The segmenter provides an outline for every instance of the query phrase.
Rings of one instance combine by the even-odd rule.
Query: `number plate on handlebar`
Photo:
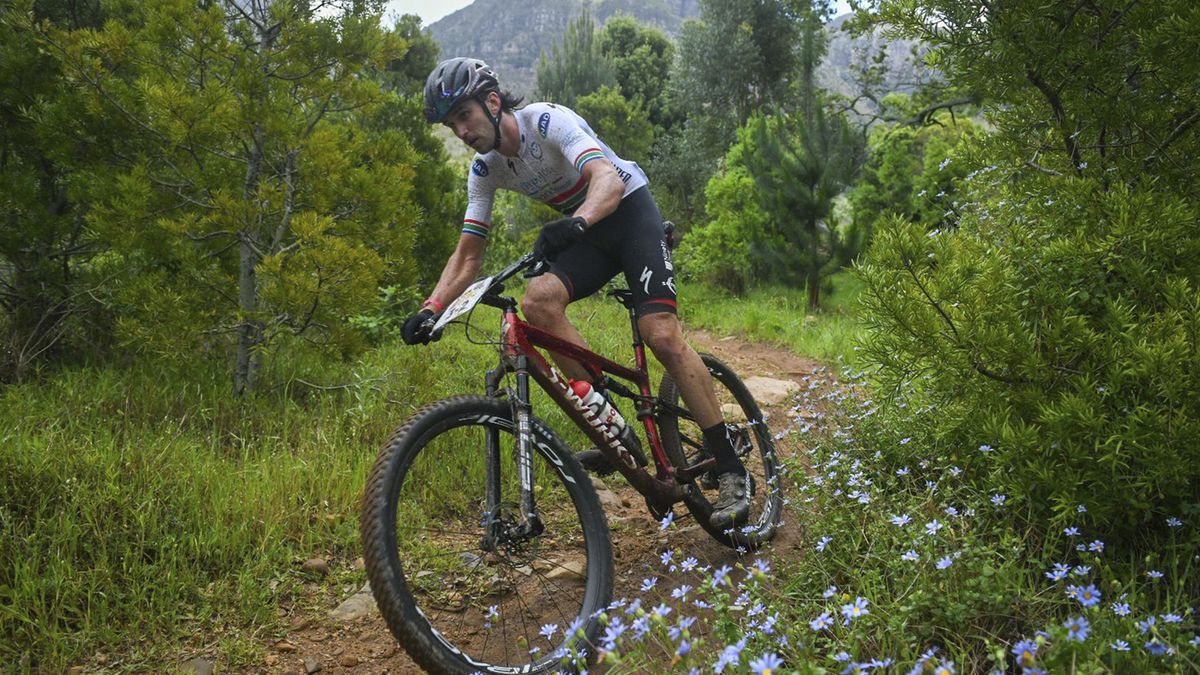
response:
[[[433,329],[434,333],[438,333],[453,320],[473,309],[483,297],[492,283],[493,277],[487,277],[472,284],[456,299],[446,308],[435,324]]]

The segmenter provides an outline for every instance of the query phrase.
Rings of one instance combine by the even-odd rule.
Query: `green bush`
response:
[[[935,118],[939,123],[920,127],[900,125],[879,129],[871,135],[868,157],[849,196],[851,228],[846,237],[852,254],[856,255],[866,248],[878,221],[887,213],[925,224],[928,228],[939,227],[943,229],[954,226],[958,218],[957,209],[958,189],[970,165],[957,156],[979,135],[979,127],[968,118],[958,119],[947,114]]]
[[[1068,513],[1083,501],[1091,507],[1087,516],[1114,534],[1130,536],[1195,507],[1200,487],[1200,361],[1196,360],[1200,321],[1200,241],[1194,235],[1200,216],[1194,204],[1147,190],[1107,189],[1092,181],[1058,179],[1053,186],[1038,180],[1007,189],[1003,199],[969,209],[958,231],[939,232],[896,218],[886,222],[861,269],[867,331],[861,348],[867,361],[876,362],[879,390],[922,410],[932,421],[934,439],[977,481],[1022,498],[1031,505],[1031,517]]]
[[[714,215],[714,220],[691,231],[679,253],[681,268],[689,276],[737,293],[742,293],[752,283],[754,272],[751,262],[751,245],[753,233],[766,231],[767,216],[759,208],[753,179],[745,168],[739,166],[712,177],[706,189],[708,208]]]

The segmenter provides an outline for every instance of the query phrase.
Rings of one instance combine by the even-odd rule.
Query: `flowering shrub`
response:
[[[1200,546],[1193,515],[1171,516],[1157,550],[1143,557],[1101,538],[1085,520],[1097,505],[1091,500],[1071,506],[1074,524],[1057,529],[1025,521],[1031,511],[1025,498],[985,488],[970,477],[957,456],[918,439],[930,435],[925,417],[904,409],[887,413],[853,390],[837,389],[820,396],[815,382],[797,402],[797,409],[831,408],[816,418],[799,417],[778,434],[800,434],[811,454],[790,464],[787,519],[795,519],[806,534],[801,555],[769,550],[739,555],[737,564],[705,563],[669,545],[641,584],[642,596],[612,603],[592,669],[602,672],[904,673],[1007,672],[1174,672],[1195,670],[1200,650],[1194,606],[1198,589],[1193,557]],[[986,445],[969,451],[986,454],[996,451]],[[665,520],[668,535],[679,525]]]
[[[860,352],[866,362],[880,364],[872,374],[878,390],[920,412],[928,440],[963,470],[970,485],[993,486],[1010,497],[1022,498],[1027,517],[1039,522],[1052,515],[1065,522],[1075,504],[1086,499],[1092,506],[1080,519],[1111,539],[1128,541],[1148,531],[1165,531],[1165,518],[1196,507],[1200,482],[1200,300],[1200,211],[1186,201],[1160,193],[1107,186],[1093,180],[1027,179],[1014,189],[1006,180],[991,182],[986,168],[973,175],[980,201],[963,207],[959,230],[940,232],[895,219],[882,229],[861,271],[867,333]],[[898,462],[909,450],[897,447],[883,450]]]

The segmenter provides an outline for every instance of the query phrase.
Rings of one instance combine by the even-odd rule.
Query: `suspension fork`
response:
[[[485,489],[485,514],[483,526],[486,533],[481,543],[481,548],[489,551],[494,550],[496,541],[502,534],[499,530],[502,524],[499,519],[499,510],[501,498],[500,479],[500,430],[494,426],[489,426],[486,432],[485,453],[486,470]],[[493,398],[497,396],[501,379],[504,374],[504,367],[501,363],[496,369],[486,372],[486,395]]]
[[[518,537],[530,537],[540,535],[544,530],[544,526],[536,509],[533,492],[534,481],[533,470],[534,436],[532,428],[532,406],[530,401],[529,374],[529,358],[523,354],[516,358],[517,397],[513,403],[517,432],[517,441],[515,450],[517,458],[520,504],[523,520],[516,533]]]
[[[537,511],[533,491],[534,480],[533,473],[534,435],[532,428],[532,408],[530,400],[528,357],[522,355],[515,358],[516,395],[511,402],[514,417],[516,442],[514,450],[518,474],[519,505],[522,520],[514,530],[506,533],[501,531],[503,525],[498,518],[501,499],[501,475],[502,469],[500,435],[500,429],[488,429],[486,441],[486,495],[487,515],[485,525],[486,536],[483,547],[491,551],[499,538],[520,540],[539,535],[544,531],[544,525]],[[494,397],[499,392],[499,382],[506,369],[502,366],[488,373],[486,381],[488,395]]]

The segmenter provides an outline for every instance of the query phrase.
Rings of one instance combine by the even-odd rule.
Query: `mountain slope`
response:
[[[505,0],[476,0],[469,5],[431,24],[429,30],[442,49],[442,57],[473,56],[483,59],[498,70],[503,87],[526,97],[532,96],[536,83],[536,66],[541,53],[561,38],[569,22],[578,14],[585,0],[532,0],[516,3]],[[886,91],[911,91],[915,82],[928,75],[921,66],[910,63],[910,53],[916,43],[905,40],[886,40],[879,30],[865,36],[853,37],[841,29],[849,15],[843,15],[828,23],[828,53],[818,72],[820,84],[831,92],[854,96],[853,64],[878,51],[881,45],[888,45]],[[632,16],[641,24],[656,27],[673,38],[685,20],[699,18],[699,0],[590,0],[591,13],[599,25],[618,13]]]
[[[532,0],[516,3],[505,0],[477,0],[471,4],[431,24],[428,29],[442,48],[442,57],[461,56],[474,56],[484,59],[499,72],[504,86],[519,94],[530,95],[534,91],[536,65],[541,53],[562,37],[570,20],[577,16],[583,4],[582,0]],[[590,4],[592,15],[600,25],[618,13],[632,16],[641,24],[656,27],[673,37],[685,19],[699,17],[699,0],[593,0]]]

